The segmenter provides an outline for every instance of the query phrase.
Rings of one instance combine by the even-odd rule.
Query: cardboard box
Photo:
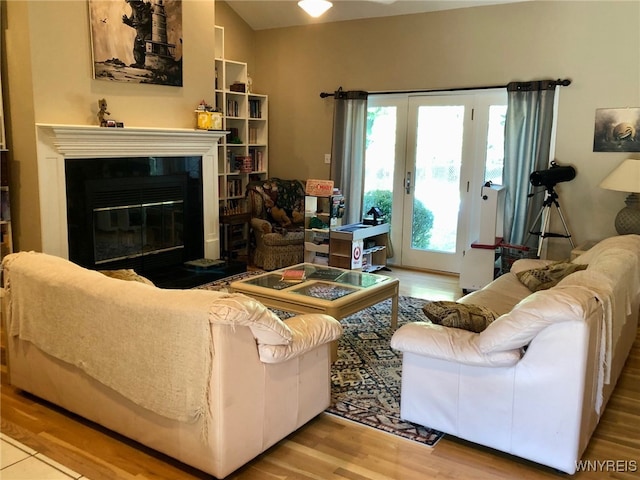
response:
[[[307,179],[306,184],[305,191],[307,195],[318,196],[329,196],[333,194],[334,181],[330,180]]]

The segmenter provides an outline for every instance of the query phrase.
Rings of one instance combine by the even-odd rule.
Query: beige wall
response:
[[[223,26],[225,30],[224,49],[224,57],[229,60],[244,62],[248,64],[248,73],[252,74],[252,68],[255,62],[255,44],[254,40],[255,36],[254,31],[227,4],[220,1],[216,3],[216,25]]]
[[[6,4],[6,24],[5,37],[8,75],[4,76],[6,89],[10,156],[12,208],[16,248],[39,250],[41,247],[34,123],[50,123],[92,125],[97,124],[97,100],[103,97],[107,100],[112,119],[125,122],[125,126],[181,128],[193,128],[195,120],[193,110],[202,99],[213,102],[214,54],[214,1],[182,0],[183,27],[183,88],[156,85],[132,84],[93,79],[88,6],[88,2],[76,0],[65,1],[9,0]]]
[[[640,107],[640,2],[590,1],[540,1],[415,15],[260,31],[256,32],[256,77],[270,96],[270,173],[275,176],[306,178],[328,178],[329,169],[323,162],[323,155],[331,150],[333,100],[319,98],[319,92],[338,89],[376,91],[406,89],[427,89],[506,84],[510,81],[546,78],[570,78],[573,84],[560,90],[556,160],[576,166],[578,174],[574,181],[557,185],[562,208],[576,242],[615,234],[612,218],[624,205],[625,194],[599,189],[597,183],[626,157],[640,158],[639,154],[592,152],[595,109],[609,107]],[[568,241],[551,239],[549,243],[557,245],[555,257],[567,254]]]

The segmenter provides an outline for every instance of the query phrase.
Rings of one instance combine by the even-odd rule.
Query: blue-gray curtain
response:
[[[334,181],[334,186],[340,189],[345,198],[345,217],[342,221],[349,224],[362,222],[362,204],[364,189],[364,168],[366,137],[367,105],[367,92],[359,91],[344,91],[340,89],[334,93],[334,113],[332,155],[330,174],[330,179]]]
[[[529,231],[540,231],[540,221],[537,226],[532,225],[543,206],[545,192],[537,193],[529,198],[531,190],[530,175],[533,171],[544,170],[550,167],[550,153],[554,116],[554,99],[557,82],[549,80],[525,82],[512,82],[507,85],[508,97],[508,105],[505,129],[504,181],[505,186],[504,241],[514,245],[524,245],[526,240],[528,247],[537,248],[539,238],[534,235],[529,235]]]

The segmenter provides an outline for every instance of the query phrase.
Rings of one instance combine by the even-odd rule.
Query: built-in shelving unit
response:
[[[5,127],[3,101],[2,79],[0,76],[0,261],[8,254],[13,252],[13,247],[11,223],[11,215],[8,174],[8,153],[5,132]]]
[[[222,129],[229,132],[218,144],[218,184],[222,250],[223,256],[230,260],[248,256],[248,207],[245,194],[247,185],[251,180],[267,179],[268,175],[268,95],[254,93],[251,89],[251,80],[248,74],[247,63],[228,59],[225,55],[225,40],[224,27],[215,25],[215,109],[222,113]]]
[[[9,195],[9,187],[4,185],[0,186],[1,204],[0,229],[0,261],[6,255],[13,252],[10,206]],[[4,156],[5,152],[3,150],[2,155]]]
[[[218,169],[218,179],[220,211],[221,216],[245,213],[247,209],[245,194],[247,184],[250,180],[267,178],[268,166],[268,96],[252,92],[246,63],[227,59],[224,53],[224,26],[215,26],[216,51],[215,56],[215,108],[224,114],[222,129],[231,132],[219,142]]]

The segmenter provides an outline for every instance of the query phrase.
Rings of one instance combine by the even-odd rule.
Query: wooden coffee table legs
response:
[[[391,319],[391,326],[393,330],[397,329],[398,323],[398,294],[396,293],[395,295],[391,297],[392,302]]]

